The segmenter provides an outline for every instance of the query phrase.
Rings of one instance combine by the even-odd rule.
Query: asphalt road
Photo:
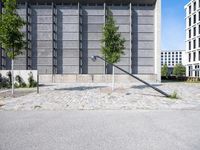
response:
[[[68,111],[64,112],[42,111],[30,111],[8,112],[9,111],[0,112],[0,150],[200,150],[200,111],[183,110],[181,111],[162,111],[156,110],[158,111]]]

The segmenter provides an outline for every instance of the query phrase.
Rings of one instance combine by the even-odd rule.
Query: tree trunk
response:
[[[115,73],[114,70],[114,66],[112,66],[112,91],[114,91],[114,83],[115,85],[114,80],[115,82],[114,73]]]
[[[11,72],[12,76],[12,96],[14,96],[14,60],[12,58],[11,63],[11,64],[12,74]]]

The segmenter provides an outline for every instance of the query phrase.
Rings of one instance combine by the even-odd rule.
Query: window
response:
[[[200,60],[200,50],[199,52],[199,62]]]
[[[196,40],[193,40],[193,49],[197,48],[196,47]]]
[[[192,66],[189,66],[189,76],[193,75],[192,74],[192,70],[191,72],[192,69]]]
[[[196,2],[194,2],[193,5],[193,10],[196,11]]]
[[[191,38],[191,30],[189,30],[189,38]]]
[[[189,50],[191,50],[191,42],[189,42]]]
[[[193,30],[193,36],[196,36],[196,27],[194,27]]]
[[[189,53],[189,62],[191,62],[191,53]]]
[[[200,47],[200,38],[197,40],[199,40],[199,44],[198,47]]]
[[[196,52],[194,52],[193,55],[193,61],[196,61]]]
[[[200,24],[199,26],[199,35],[200,33]]]
[[[189,26],[191,26],[191,18],[189,18]]]
[[[195,25],[196,21],[196,13],[193,17],[193,22]]]
[[[199,13],[199,22],[200,20],[200,11]]]
[[[189,14],[191,14],[191,6],[189,6]]]

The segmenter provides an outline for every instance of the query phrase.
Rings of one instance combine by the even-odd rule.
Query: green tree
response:
[[[161,76],[164,77],[168,78],[168,68],[167,63],[166,65],[165,63],[161,69]]]
[[[178,77],[182,77],[185,76],[186,72],[186,67],[181,64],[176,64],[173,70],[173,75],[177,77],[178,79]]]
[[[3,10],[2,14],[0,14],[0,43],[6,54],[11,60],[12,64],[11,69],[12,67],[12,96],[14,93],[14,73],[13,68],[14,64],[14,60],[16,56],[21,54],[22,53],[22,49],[25,47],[25,43],[26,43],[24,39],[25,34],[21,31],[22,27],[26,24],[24,20],[18,15],[16,11],[17,5],[16,0],[3,0],[4,7]]]
[[[110,64],[114,64],[120,61],[121,55],[125,54],[124,53],[125,45],[124,47],[125,39],[121,37],[121,33],[118,32],[119,28],[120,27],[116,26],[116,23],[112,15],[112,12],[109,10],[107,10],[108,14],[105,25],[103,28],[103,32],[102,45],[101,51],[105,60],[109,62]],[[112,91],[114,88],[114,66],[112,66],[112,86]]]

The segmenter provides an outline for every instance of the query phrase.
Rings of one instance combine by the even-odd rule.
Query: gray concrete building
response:
[[[125,46],[125,54],[117,65],[133,74],[140,76],[146,76],[153,77],[153,80],[160,81],[160,34],[161,0],[80,0],[17,0],[18,5],[17,13],[27,21],[27,25],[22,30],[26,33],[27,47],[22,55],[18,56],[14,63],[14,68],[17,70],[38,70],[40,74],[49,75],[66,74],[64,75],[83,74],[109,74],[112,72],[110,66],[101,61],[92,62],[89,56],[96,55],[100,55],[102,32],[102,28],[106,22],[107,10],[110,9],[116,22],[119,27],[119,31],[126,41]],[[10,69],[10,62],[7,58],[3,50],[1,48],[0,61],[0,70]],[[119,70],[115,70],[117,74],[123,74]]]

